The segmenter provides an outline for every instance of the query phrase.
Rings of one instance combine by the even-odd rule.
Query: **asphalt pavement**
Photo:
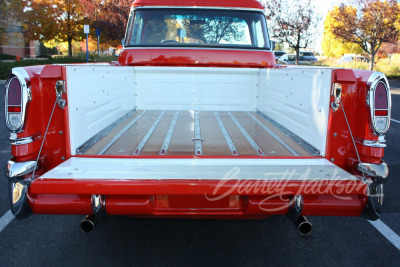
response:
[[[103,266],[136,265],[189,265],[193,266],[214,265],[235,265],[258,266],[272,264],[276,265],[361,266],[399,266],[400,252],[393,243],[400,234],[400,176],[399,140],[400,123],[392,121],[391,127],[386,136],[388,146],[386,150],[384,160],[390,165],[390,174],[387,180],[385,206],[381,221],[394,232],[385,237],[367,220],[355,217],[308,217],[314,226],[311,236],[301,236],[290,221],[278,215],[265,220],[210,220],[166,219],[141,219],[119,216],[109,217],[98,224],[93,232],[89,234],[82,233],[78,227],[83,216],[62,216],[34,215],[24,220],[13,219],[0,232],[0,266],[88,266],[99,265]],[[3,93],[0,93],[0,164],[4,165],[10,156],[9,134],[5,127]],[[8,204],[7,179],[0,174],[0,222],[9,209]],[[392,99],[393,104],[392,118],[400,122],[400,81],[390,81],[393,90]],[[0,85],[0,92],[4,91],[4,85]]]

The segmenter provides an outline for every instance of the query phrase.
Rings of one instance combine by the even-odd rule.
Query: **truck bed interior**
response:
[[[196,111],[174,111],[138,110],[120,123],[107,134],[82,153],[86,155],[184,155],[231,156],[312,156],[312,154],[256,112]]]
[[[258,156],[263,157],[324,156],[325,152],[329,109],[331,70],[320,68],[311,68],[306,71],[299,68],[273,69],[239,68],[153,67],[113,67],[105,66],[67,66],[67,82],[69,141],[72,155],[133,156],[164,156],[169,155],[180,156]]]

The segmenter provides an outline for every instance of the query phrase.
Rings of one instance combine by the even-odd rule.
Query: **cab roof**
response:
[[[195,6],[200,7],[213,7],[232,8],[257,9],[264,10],[264,4],[257,0],[135,0],[131,6],[139,7],[150,6],[152,7],[157,6],[162,6],[185,7],[193,7]]]

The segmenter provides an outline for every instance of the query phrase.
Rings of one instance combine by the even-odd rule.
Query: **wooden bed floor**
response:
[[[311,156],[311,154],[255,112],[195,111],[170,111],[138,110],[122,123],[115,128],[86,151],[85,155],[199,155],[222,156]]]

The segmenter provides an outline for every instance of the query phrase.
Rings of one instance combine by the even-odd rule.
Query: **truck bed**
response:
[[[93,155],[186,155],[231,156],[313,156],[312,152],[300,142],[291,138],[291,134],[281,131],[280,127],[260,113],[243,111],[239,112],[220,111],[216,112],[210,111],[175,111],[137,110],[125,119],[117,122],[100,133],[78,149],[78,154]]]

